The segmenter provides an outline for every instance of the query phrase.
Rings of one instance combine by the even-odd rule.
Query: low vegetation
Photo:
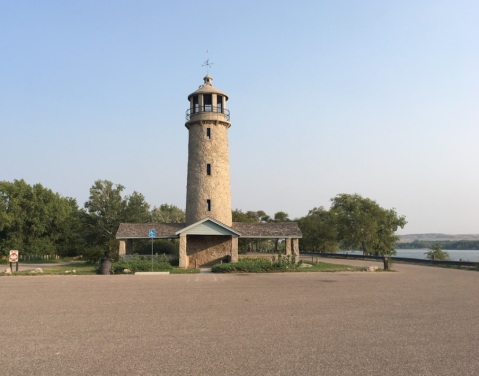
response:
[[[121,259],[116,262],[112,263],[111,270],[112,274],[124,274],[126,269],[130,271],[126,273],[144,272],[153,271],[170,271],[174,268],[168,259],[165,255],[159,256],[155,255],[152,262],[151,258],[143,257],[136,255],[134,255],[127,260]]]
[[[450,258],[449,253],[442,250],[441,246],[437,245],[432,247],[431,247],[429,251],[425,253],[425,254],[428,259],[442,261],[450,260]]]
[[[12,275],[24,276],[53,275],[65,275],[69,274],[74,275],[92,275],[97,273],[97,265],[85,262],[74,262],[64,265],[58,265],[41,268],[43,272],[41,273],[34,273],[34,269],[16,272],[12,272]],[[0,275],[5,275],[4,273],[0,273]]]
[[[320,262],[303,262],[301,259],[298,263],[294,262],[287,257],[281,257],[271,260],[262,258],[254,259],[245,258],[236,263],[218,264],[212,267],[211,271],[214,273],[257,273],[280,272],[326,272],[349,271],[353,271],[362,270],[363,268],[345,265],[332,264]]]

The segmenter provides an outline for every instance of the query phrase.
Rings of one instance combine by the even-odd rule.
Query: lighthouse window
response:
[[[206,171],[207,175],[211,175],[211,165],[209,162],[206,166]]]
[[[206,128],[206,139],[211,139],[211,128]]]
[[[223,97],[221,95],[217,95],[217,111],[218,113],[222,113],[223,112],[222,107],[222,103]]]
[[[207,199],[206,202],[207,211],[211,211],[211,199]]]
[[[204,102],[204,111],[207,112],[211,112],[212,110],[212,95],[210,94],[206,94],[203,96]]]
[[[198,97],[197,95],[193,97],[193,113],[198,113],[199,111],[199,106]]]

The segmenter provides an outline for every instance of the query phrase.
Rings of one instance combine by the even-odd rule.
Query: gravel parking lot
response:
[[[45,276],[0,278],[0,302],[4,318],[0,330],[1,375],[379,375],[479,375],[479,272],[395,264],[396,272],[305,273],[220,275],[206,274],[151,276]],[[335,260],[331,262],[361,265],[368,262]]]

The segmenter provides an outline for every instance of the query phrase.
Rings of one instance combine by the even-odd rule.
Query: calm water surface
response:
[[[454,261],[458,261],[461,259],[464,261],[479,262],[479,250],[443,250],[449,253],[450,259]],[[396,249],[397,254],[396,257],[402,257],[423,259],[427,259],[425,253],[429,251],[428,249]],[[342,252],[340,253],[359,254],[363,253],[359,251],[350,251],[348,252]]]

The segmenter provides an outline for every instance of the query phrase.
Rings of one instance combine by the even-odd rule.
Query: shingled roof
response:
[[[240,233],[240,237],[247,238],[301,238],[302,234],[296,222],[285,222],[255,223],[233,222],[231,228]],[[155,238],[178,238],[177,232],[187,227],[184,223],[121,223],[116,234],[117,239],[149,238],[149,229],[155,229]]]
[[[280,222],[258,223],[233,222],[231,227],[241,233],[241,237],[248,238],[302,238],[302,234],[297,223],[295,222]]]
[[[178,237],[175,233],[185,227],[186,227],[184,223],[121,223],[118,230],[116,234],[116,238],[119,239],[145,238],[149,238],[149,230],[154,228],[155,232],[155,238],[176,238]]]

